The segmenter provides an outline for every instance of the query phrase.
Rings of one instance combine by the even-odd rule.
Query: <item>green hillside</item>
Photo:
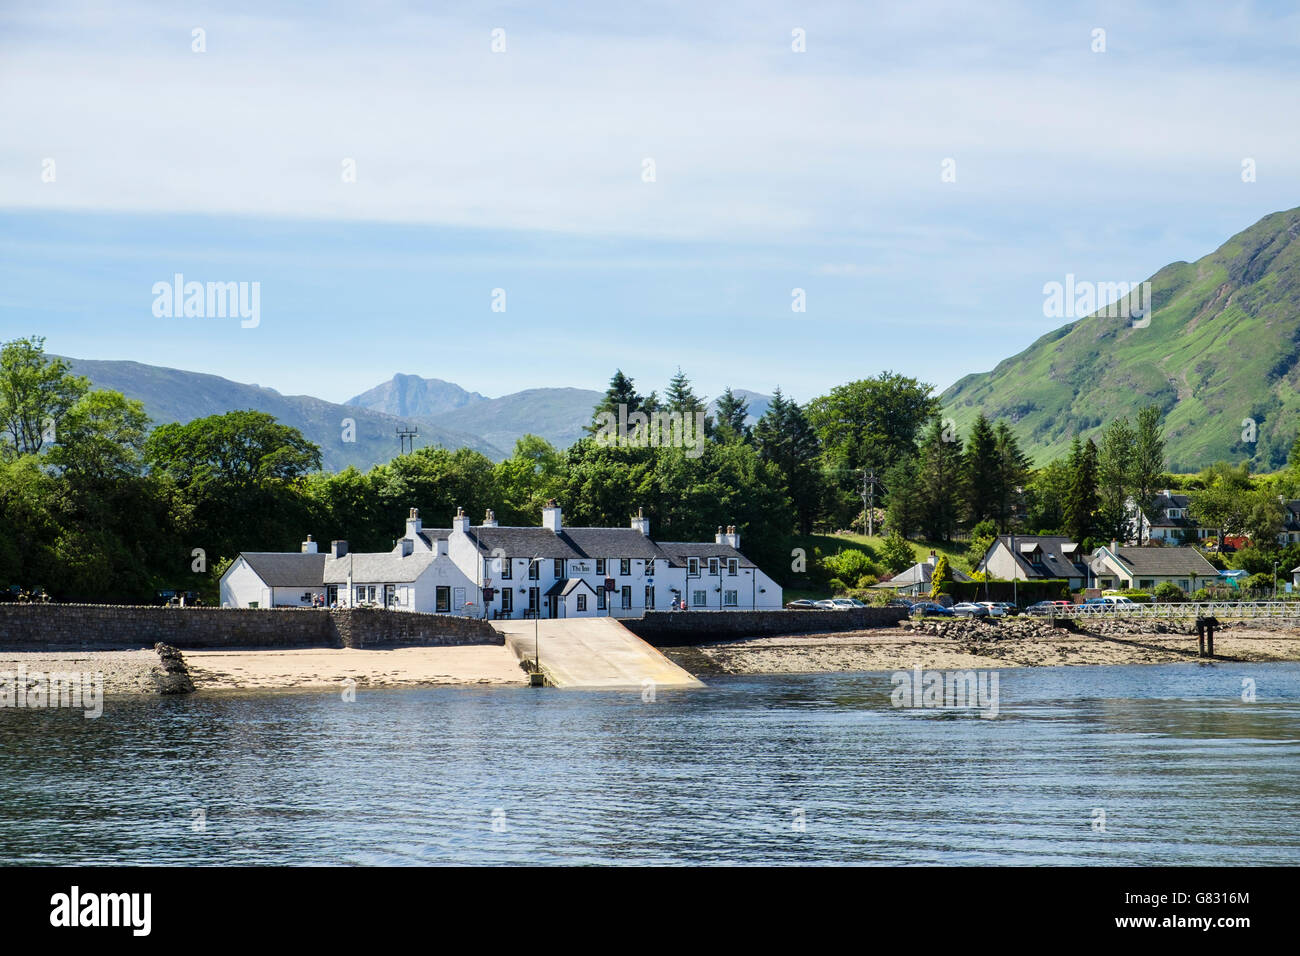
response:
[[[965,435],[980,410],[991,419],[1007,418],[1026,451],[1039,463],[1065,453],[1075,433],[1090,438],[1115,417],[1133,417],[1142,406],[1155,403],[1164,411],[1169,468],[1175,471],[1194,471],[1219,459],[1250,460],[1258,471],[1281,466],[1300,427],[1300,244],[1300,209],[1271,214],[1195,263],[1174,262],[1151,277],[1153,310],[1147,327],[1135,327],[1129,316],[1109,317],[1099,312],[1054,330],[989,372],[966,376],[940,396],[945,412]],[[1243,419],[1255,420],[1256,442],[1243,441]]]

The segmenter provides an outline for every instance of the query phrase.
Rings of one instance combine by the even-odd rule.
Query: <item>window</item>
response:
[[[710,576],[717,576],[719,573],[719,558],[710,558],[708,567]]]
[[[1184,591],[1189,591],[1189,583],[1187,579],[1181,579],[1177,582],[1179,588]]]
[[[435,610],[439,613],[446,613],[450,611],[451,605],[450,586],[438,586],[436,589],[436,601]]]
[[[736,576],[738,572],[738,563],[737,559],[732,558],[728,560],[728,570],[727,572],[729,576]]]
[[[513,612],[513,591],[509,588],[501,590],[501,608],[502,612],[509,614]]]
[[[539,564],[541,563],[537,560],[533,560],[529,562],[528,577],[531,580],[538,580],[540,571]]]
[[[1139,588],[1144,589],[1149,589],[1154,587],[1154,579],[1140,579],[1138,584]]]
[[[356,594],[355,599],[358,604],[365,602],[365,586],[359,586],[355,588]]]
[[[512,580],[512,559],[506,558],[501,558],[501,576],[502,580]]]
[[[368,586],[368,593],[367,598],[370,603],[374,603],[376,600],[376,586]]]
[[[587,609],[587,596],[584,594],[577,594],[577,610],[584,613]]]
[[[644,600],[644,606],[647,610],[655,608],[655,590],[653,586],[648,585],[645,587]]]
[[[606,592],[602,582],[600,587],[596,590],[597,602],[597,610],[606,610]]]
[[[338,602],[338,585],[328,585],[326,591],[326,601],[327,605],[332,606]]]
[[[620,575],[625,576],[631,576],[631,559],[620,559]]]
[[[384,585],[384,600],[385,606],[391,607],[397,604],[396,585]]]
[[[632,608],[632,590],[631,586],[623,586],[621,590],[621,605],[623,609],[628,609]]]
[[[691,557],[693,558],[688,558],[688,576],[694,577],[698,577],[700,573],[700,563],[698,558]]]
[[[559,580],[565,576],[565,563],[564,559],[554,559],[554,577]]]
[[[528,611],[533,614],[537,614],[540,604],[540,590],[536,587],[530,587],[528,591]]]
[[[734,607],[738,605],[738,590],[724,590],[723,594],[725,606]]]
[[[691,592],[691,606],[696,607],[704,607],[707,603],[707,592],[704,590],[695,590]]]
[[[606,559],[596,559],[596,574],[603,576],[606,574]]]

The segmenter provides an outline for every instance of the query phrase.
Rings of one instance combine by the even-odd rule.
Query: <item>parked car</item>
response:
[[[954,615],[953,610],[942,605],[932,602],[919,602],[911,605],[911,616],[923,616],[930,615],[950,617]]]
[[[833,598],[830,602],[838,609],[859,608],[867,606],[863,602],[850,598]]]
[[[995,617],[999,618],[1007,616],[1009,612],[1000,602],[975,602],[977,605],[986,609],[989,617]]]
[[[1026,614],[1037,616],[1048,616],[1063,609],[1068,609],[1073,606],[1070,601],[1058,600],[1044,600],[1029,606],[1025,611]]]
[[[1020,607],[1013,603],[1009,602],[980,602],[991,608],[995,607],[1001,610],[1004,616],[1016,616],[1025,613]]]
[[[988,608],[981,604],[970,602],[962,602],[953,605],[951,610],[956,616],[969,617],[988,617],[990,613]]]
[[[797,599],[786,603],[785,607],[788,609],[810,609],[816,607],[816,603],[810,599]]]
[[[824,599],[822,600],[816,601],[814,607],[822,609],[836,609],[836,605],[832,599]]]
[[[1135,602],[1125,596],[1104,596],[1086,600],[1081,607],[1087,613],[1104,613],[1123,608],[1136,606]]]

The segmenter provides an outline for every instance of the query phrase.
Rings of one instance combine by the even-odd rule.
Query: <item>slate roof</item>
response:
[[[1168,517],[1165,512],[1169,509],[1188,509],[1190,502],[1190,496],[1182,494],[1167,494],[1160,493],[1154,500],[1151,507],[1151,515],[1148,520],[1150,525],[1156,527],[1195,528],[1197,524],[1188,517],[1172,518]]]
[[[322,553],[308,554],[293,552],[242,552],[241,556],[268,587],[313,587],[318,588],[322,586],[322,572],[328,555]]]
[[[574,559],[623,558],[650,560],[669,560],[659,546],[636,529],[563,527],[559,534],[542,527],[478,527],[470,527],[469,534],[481,554],[490,555],[499,548],[510,558]]]
[[[432,552],[417,552],[404,557],[390,552],[380,553],[352,553],[336,559],[330,556],[323,569],[323,581],[328,584],[346,584],[350,572],[354,584],[405,583],[414,582],[438,557]]]
[[[445,529],[423,528],[419,534],[420,538],[433,550],[435,547],[435,541],[448,539],[451,533],[451,529]]]
[[[659,542],[657,546],[669,557],[671,566],[682,567],[686,565],[686,558],[696,557],[706,561],[709,557],[717,557],[723,561],[733,558],[737,559],[739,567],[756,568],[755,564],[742,553],[729,545],[704,542]]]
[[[570,578],[562,580],[557,580],[545,593],[545,597],[558,596],[567,596],[576,589],[580,587],[586,588],[590,593],[595,594],[594,589],[584,580],[580,578]]]
[[[1214,577],[1219,573],[1197,549],[1189,547],[1170,548],[1158,547],[1151,548],[1121,547],[1112,552],[1134,575]]]
[[[1030,578],[1072,578],[1085,577],[1087,573],[1065,555],[1065,546],[1077,544],[1067,536],[1016,535],[1014,555],[1023,573]],[[1042,565],[1035,565],[1027,556],[1036,545],[1042,552]],[[1012,536],[1003,534],[997,539],[1010,551]],[[1074,552],[1080,561],[1084,557],[1077,545]]]
[[[922,561],[902,571],[885,581],[880,582],[877,586],[891,588],[910,586],[920,584],[931,584],[932,578],[933,566],[926,561]],[[958,569],[950,567],[949,571],[954,581],[959,582],[969,582],[973,580],[970,576]]]

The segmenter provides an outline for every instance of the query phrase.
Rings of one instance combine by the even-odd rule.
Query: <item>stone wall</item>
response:
[[[900,607],[870,607],[839,610],[784,610],[681,612],[649,611],[641,618],[621,619],[621,623],[648,643],[661,647],[682,646],[770,635],[848,631],[895,625],[908,617],[908,609]]]
[[[162,642],[182,649],[224,648],[365,647],[369,646],[499,644],[504,640],[485,621],[454,616],[366,609],[237,609],[229,608],[0,603],[0,650],[26,650],[143,648]]]

